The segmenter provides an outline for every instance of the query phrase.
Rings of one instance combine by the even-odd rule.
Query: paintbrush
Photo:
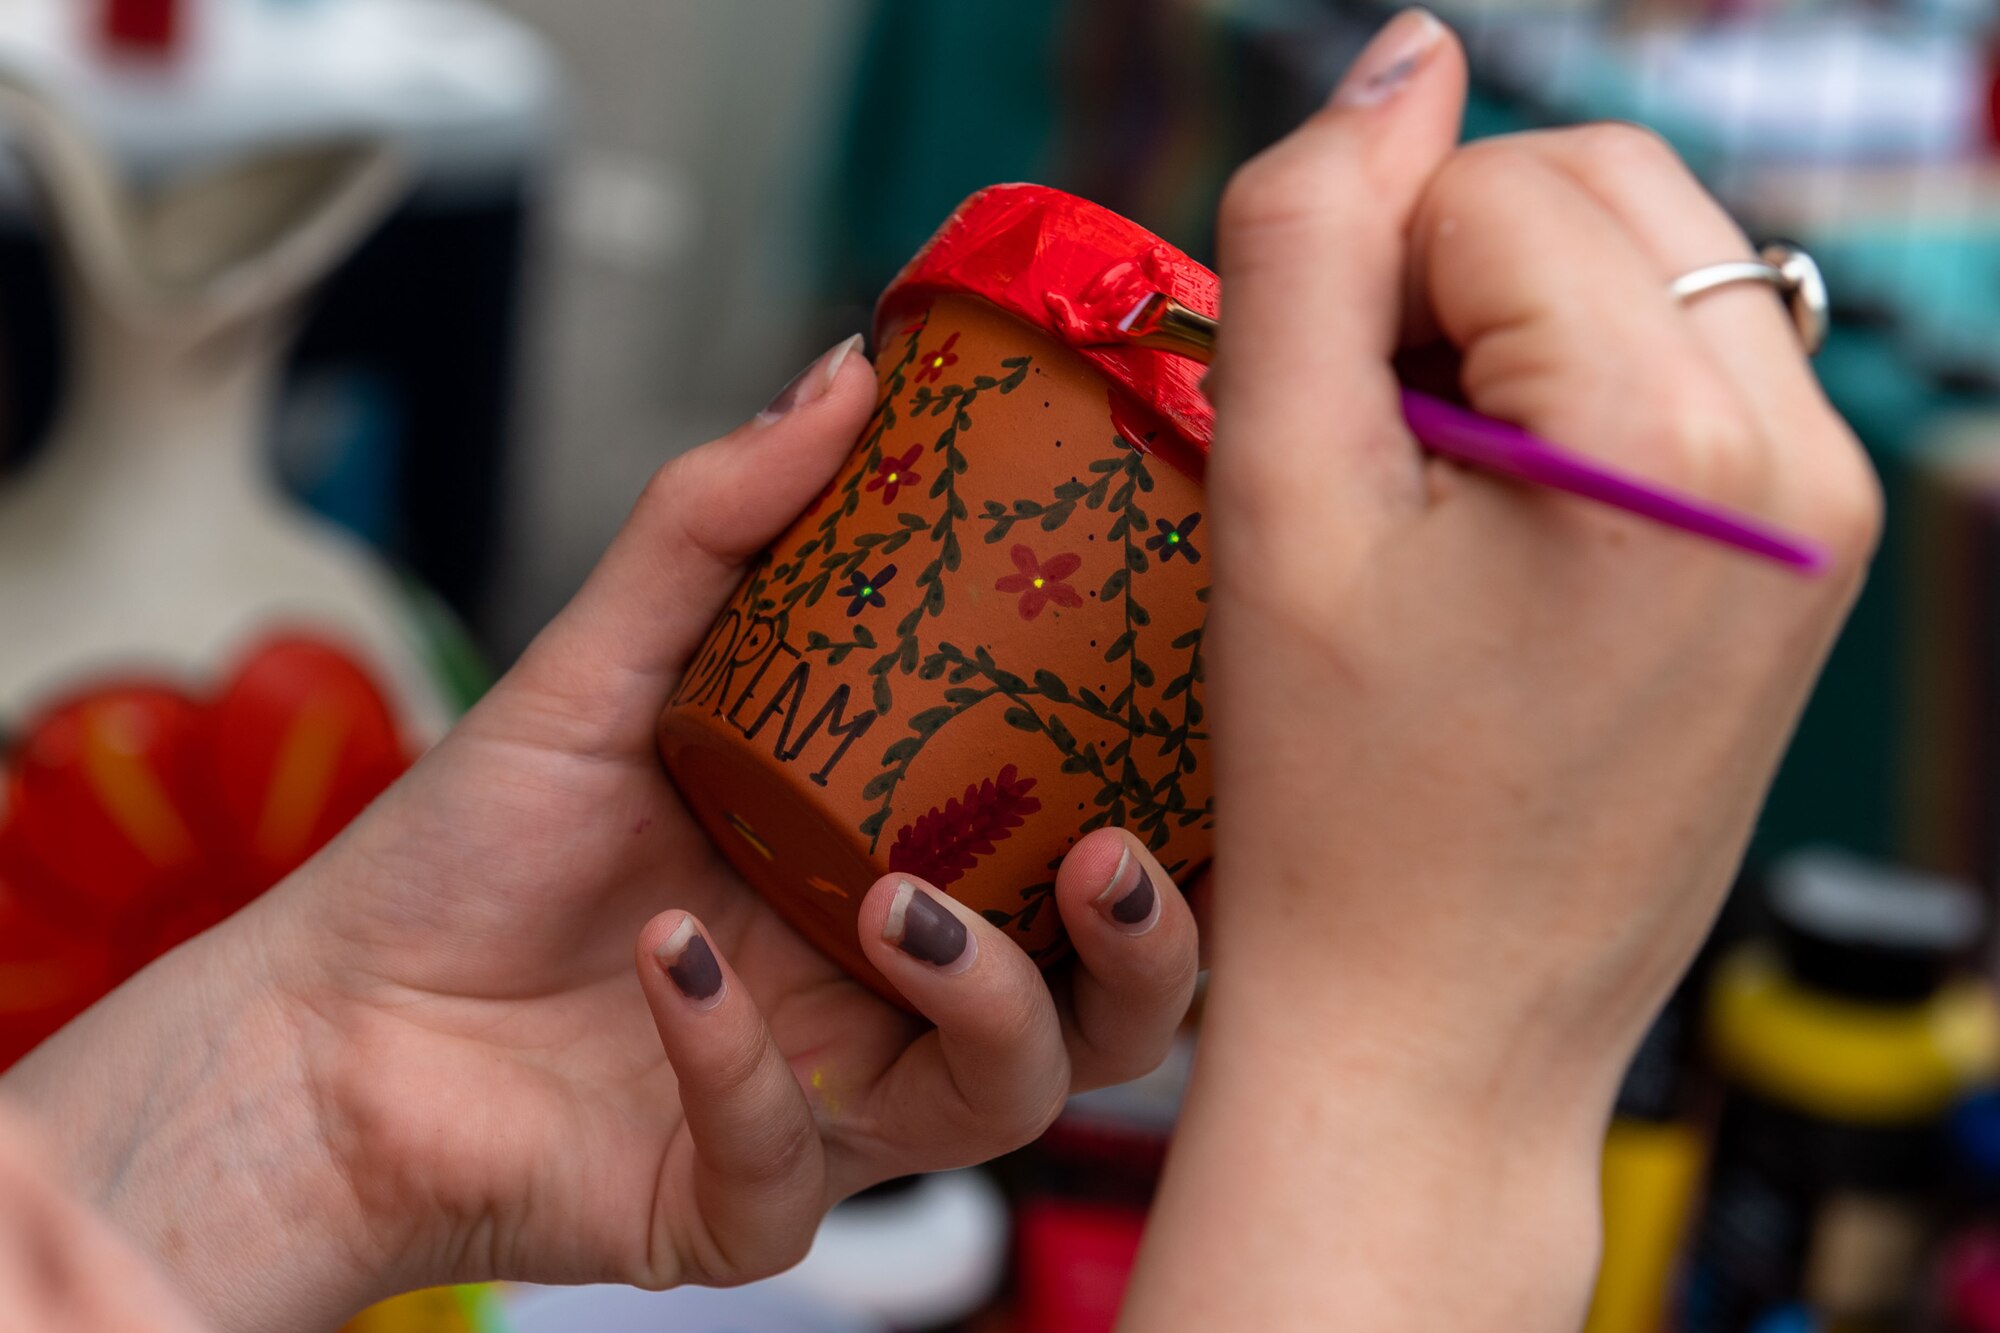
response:
[[[1503,476],[1572,494],[1816,575],[1828,568],[1829,558],[1824,549],[1751,518],[1622,473],[1539,438],[1515,426],[1483,416],[1430,395],[1403,388],[1400,399],[1406,422],[1417,441],[1433,453]],[[1181,355],[1206,364],[1213,358],[1220,323],[1155,290],[1137,300],[1115,326],[1122,341]]]

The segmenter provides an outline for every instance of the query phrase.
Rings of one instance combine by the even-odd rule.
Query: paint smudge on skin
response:
[[[842,1104],[838,1096],[832,1089],[832,1081],[824,1067],[815,1067],[809,1076],[808,1084],[818,1098],[822,1108],[828,1116],[838,1116],[842,1109]]]

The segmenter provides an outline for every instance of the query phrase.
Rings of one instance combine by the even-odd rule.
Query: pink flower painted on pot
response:
[[[1005,765],[995,777],[968,786],[960,797],[951,798],[901,828],[889,853],[890,870],[919,875],[938,888],[946,888],[974,868],[979,858],[992,852],[1042,806],[1038,799],[1028,794],[1038,780],[1020,776],[1014,764]]]
[[[995,584],[996,591],[1020,594],[1019,613],[1024,620],[1035,620],[1051,600],[1059,606],[1073,608],[1083,606],[1082,596],[1065,581],[1081,567],[1081,557],[1073,553],[1059,553],[1043,563],[1027,545],[1015,545],[1010,553],[1018,572],[1001,577]]]
[[[959,358],[952,350],[960,335],[954,331],[939,347],[921,353],[918,359],[919,364],[914,377],[916,383],[934,382],[940,379],[944,371],[958,362]]]
[[[881,491],[884,505],[893,503],[901,488],[915,484],[923,479],[914,466],[921,458],[923,446],[917,443],[899,458],[885,457],[878,464],[876,474],[865,485],[867,491]]]

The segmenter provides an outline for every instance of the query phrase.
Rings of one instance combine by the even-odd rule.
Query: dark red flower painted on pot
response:
[[[1081,567],[1081,557],[1073,553],[1056,554],[1043,563],[1026,545],[1015,545],[1010,553],[1018,572],[1001,577],[995,584],[996,591],[1020,594],[1019,613],[1024,620],[1036,619],[1051,600],[1061,607],[1075,608],[1084,604],[1081,595],[1065,581]]]
[[[900,457],[885,457],[878,463],[876,474],[867,483],[865,489],[869,491],[881,491],[884,505],[893,503],[900,490],[922,480],[922,475],[914,467],[922,456],[923,446],[917,443]]]
[[[959,337],[959,333],[953,331],[940,346],[920,353],[914,379],[916,383],[934,382],[940,379],[944,371],[958,362],[959,358],[952,350]]]
[[[979,858],[992,852],[1042,806],[1039,800],[1027,793],[1036,785],[1036,778],[1019,776],[1016,765],[1008,764],[993,778],[967,786],[963,795],[925,813],[899,831],[889,854],[890,870],[920,876],[939,888],[948,887],[975,866]]]

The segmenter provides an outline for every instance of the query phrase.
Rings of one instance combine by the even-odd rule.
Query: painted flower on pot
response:
[[[885,457],[878,463],[876,474],[867,483],[865,489],[869,491],[881,491],[884,505],[893,503],[901,489],[921,481],[923,477],[914,467],[922,456],[923,445],[917,444],[912,446],[900,457]]]
[[[1043,563],[1027,545],[1017,545],[1009,552],[1018,572],[1001,577],[995,584],[996,591],[1019,594],[1018,610],[1023,620],[1035,620],[1051,600],[1059,606],[1073,608],[1083,606],[1082,596],[1066,582],[1082,565],[1081,557],[1073,553],[1056,554]]]
[[[1191,541],[1192,534],[1200,524],[1201,515],[1194,512],[1175,524],[1163,519],[1154,520],[1158,531],[1144,543],[1148,549],[1157,551],[1163,563],[1180,554],[1190,563],[1199,563],[1201,554]]]
[[[941,378],[944,371],[958,362],[959,356],[952,350],[960,335],[954,330],[939,347],[919,353],[918,367],[914,377],[915,383],[935,382]]]
[[[859,568],[849,574],[846,583],[837,590],[837,595],[850,599],[846,613],[851,617],[859,616],[869,605],[879,608],[887,605],[881,589],[895,579],[897,568],[894,564],[888,564],[872,577]]]
[[[934,808],[900,830],[888,856],[891,871],[917,874],[939,888],[949,887],[1025,823],[1025,817],[1041,810],[1040,800],[1028,794],[1038,780],[1020,776],[1014,764],[1005,765],[995,777],[967,786],[961,796],[948,799],[943,806]]]

